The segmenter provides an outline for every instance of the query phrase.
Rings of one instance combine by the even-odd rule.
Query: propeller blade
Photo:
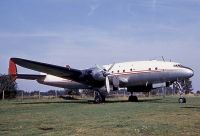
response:
[[[113,67],[114,67],[115,63],[113,63],[107,71],[109,72]]]
[[[96,64],[95,65],[98,69],[102,70],[104,69],[100,66]]]
[[[107,75],[106,78],[106,89],[109,94],[110,92],[110,85],[109,80]]]

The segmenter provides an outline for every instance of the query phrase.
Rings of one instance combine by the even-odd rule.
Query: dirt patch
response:
[[[0,129],[0,131],[5,132],[9,132],[9,129]]]
[[[55,129],[51,127],[41,127],[38,129],[45,131],[49,131]]]

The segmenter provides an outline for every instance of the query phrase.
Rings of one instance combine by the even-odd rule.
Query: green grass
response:
[[[0,101],[0,135],[2,136],[6,135],[13,136],[43,135],[46,136],[58,135],[81,136],[85,135],[90,136],[103,136],[101,135],[110,136],[134,136],[132,135],[141,136],[156,136],[160,135],[165,136],[178,136],[182,135],[187,136],[196,135],[196,136],[200,134],[200,97],[191,97],[187,98],[187,104],[177,104],[177,97],[167,97],[163,99],[152,98],[144,99],[137,103],[133,103],[122,100],[110,100],[103,104],[94,104],[90,103],[86,100],[70,101],[58,100],[26,100],[22,102],[15,100],[7,101]]]

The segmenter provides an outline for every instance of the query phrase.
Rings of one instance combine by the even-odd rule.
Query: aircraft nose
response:
[[[190,68],[185,68],[185,73],[187,78],[191,78],[194,74],[194,71]]]

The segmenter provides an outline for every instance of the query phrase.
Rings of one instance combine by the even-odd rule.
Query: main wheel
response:
[[[186,98],[182,97],[183,98],[179,98],[179,101],[178,99],[179,103],[186,103]]]
[[[100,95],[96,95],[98,96],[95,96],[94,100],[95,101],[93,102],[98,104],[102,102],[102,99]]]
[[[133,95],[129,96],[129,97],[128,101],[133,102],[138,102],[138,100],[137,96],[131,96]]]

